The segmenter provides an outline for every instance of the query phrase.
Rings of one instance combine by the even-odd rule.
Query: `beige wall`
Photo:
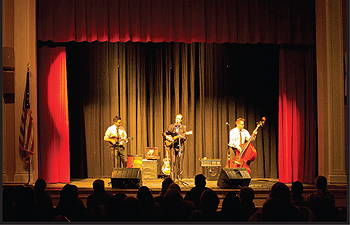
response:
[[[31,181],[35,181],[37,177],[37,170],[38,166],[37,159],[37,149],[38,143],[37,136],[37,90],[36,79],[37,75],[36,70],[36,11],[36,0],[2,0],[3,14],[3,47],[13,48],[14,54],[14,82],[15,94],[13,103],[5,103],[2,100],[3,114],[3,182],[26,183],[28,180],[28,173],[23,162],[20,158],[18,147],[20,121],[22,110],[23,99],[26,81],[27,64],[30,63],[30,102],[34,120],[34,134],[35,150],[36,154],[32,157],[32,164],[31,168],[32,174]]]
[[[347,179],[347,160],[346,153],[347,149],[346,142],[346,118],[345,87],[347,83],[345,80],[344,65],[344,38],[343,19],[347,17],[342,14],[346,14],[346,8],[343,8],[343,0],[316,0],[316,55],[317,77],[318,129],[318,166],[319,174],[326,176],[330,183],[346,183]]]

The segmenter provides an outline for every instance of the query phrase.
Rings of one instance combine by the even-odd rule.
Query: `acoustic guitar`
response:
[[[116,141],[115,145],[114,143],[113,145],[110,141],[111,147],[115,148],[116,147],[122,146],[121,142],[124,141],[125,143],[129,143],[127,142],[134,139],[134,137],[129,137],[126,139],[121,139],[116,137],[112,137],[109,139],[112,139]]]
[[[178,135],[173,137],[169,136],[167,136],[167,137],[164,143],[165,143],[165,146],[168,147],[172,144],[178,139],[180,139],[180,141],[186,136],[194,133],[192,132],[194,131],[190,131],[186,132],[184,136]]]

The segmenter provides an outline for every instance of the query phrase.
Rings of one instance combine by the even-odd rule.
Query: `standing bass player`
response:
[[[225,167],[228,168],[244,168],[248,171],[249,175],[251,171],[249,167],[250,163],[256,159],[257,153],[252,143],[252,142],[256,137],[258,128],[264,124],[267,118],[263,117],[261,121],[257,125],[251,136],[249,133],[244,127],[245,120],[242,118],[238,118],[236,121],[236,127],[230,131],[230,141],[228,145],[232,148],[235,154],[235,158],[229,158],[229,159]]]
[[[251,136],[248,130],[244,129],[245,123],[245,119],[241,118],[238,118],[236,121],[236,127],[231,130],[229,134],[229,138],[230,138],[228,146],[229,145],[232,149],[234,154],[229,154],[232,156],[234,156],[240,153],[242,149],[241,148],[240,146],[244,143],[249,140]]]

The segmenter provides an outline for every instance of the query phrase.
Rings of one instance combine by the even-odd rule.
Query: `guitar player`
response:
[[[184,149],[184,145],[183,145],[187,138],[186,135],[186,126],[182,124],[183,117],[181,114],[177,114],[175,119],[175,123],[169,125],[168,129],[163,133],[164,139],[164,143],[165,149],[170,157],[170,166],[171,170],[170,174],[171,178],[175,181],[176,179],[181,182],[182,178],[183,167]]]
[[[112,145],[111,147],[112,151],[114,168],[122,168],[120,167],[126,168],[127,166],[127,158],[125,149],[124,145],[127,141],[127,134],[124,127],[122,126],[121,125],[121,119],[119,116],[115,116],[113,119],[114,124],[107,128],[107,129],[104,136],[104,141],[108,142]],[[115,160],[118,159],[119,157],[119,160]]]

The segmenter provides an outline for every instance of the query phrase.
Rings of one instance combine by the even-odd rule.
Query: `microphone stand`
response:
[[[175,125],[176,127],[177,133],[179,140],[179,150],[178,154],[179,158],[179,165],[178,172],[182,172],[181,173],[184,171],[180,171],[181,167],[181,164],[183,164],[182,159],[184,158],[181,158],[182,156],[181,157],[182,151],[181,139],[180,132],[180,125]],[[186,186],[184,185],[188,185],[189,184],[179,179],[179,177],[176,179],[178,179],[178,183],[179,181],[182,185]]]
[[[227,155],[227,162],[228,168],[232,168],[230,167],[231,163],[230,162],[231,158],[230,153],[230,148],[232,147],[228,146]],[[230,129],[230,125],[227,121],[226,123],[227,127],[227,132],[228,142],[230,142],[229,135]]]

